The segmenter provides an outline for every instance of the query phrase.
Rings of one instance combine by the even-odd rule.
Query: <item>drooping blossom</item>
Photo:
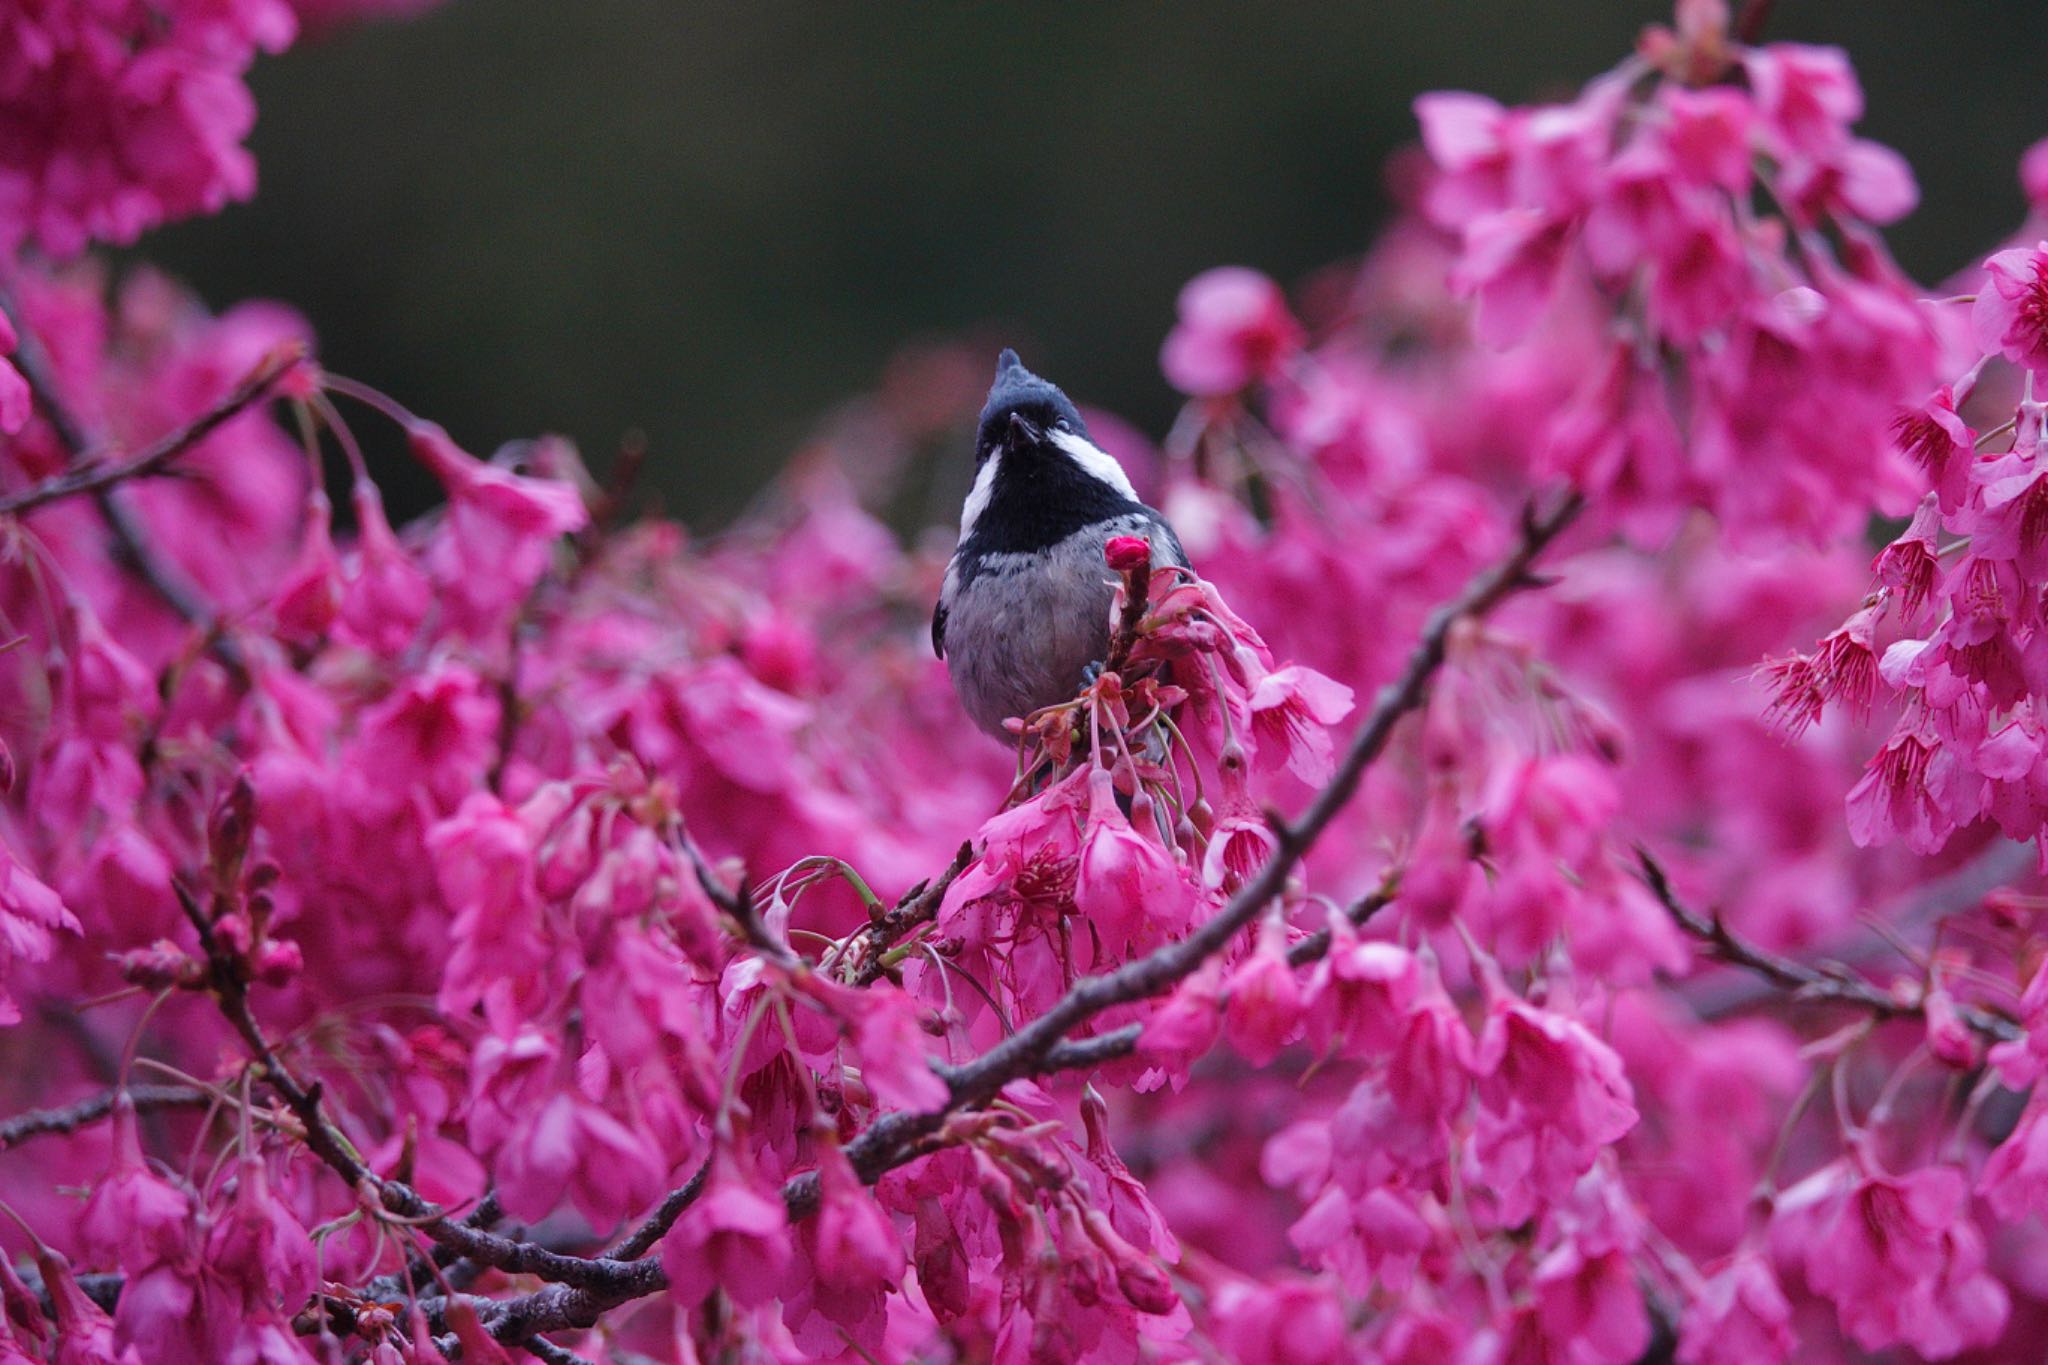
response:
[[[1253,382],[1273,377],[1303,343],[1303,333],[1278,285],[1253,270],[1223,266],[1204,273],[1185,285],[1179,299],[1179,321],[1165,342],[1160,363],[1170,381],[1183,392],[1196,397],[1226,396],[1242,391]]]

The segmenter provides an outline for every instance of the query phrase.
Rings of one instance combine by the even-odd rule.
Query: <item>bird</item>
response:
[[[1181,542],[1161,513],[1142,502],[1118,460],[1095,444],[1080,413],[1061,389],[1027,369],[1013,349],[1004,349],[977,425],[974,480],[963,505],[958,543],[946,570],[930,630],[935,653],[946,662],[956,694],[976,726],[1001,740],[1011,737],[1004,721],[1074,698],[1107,656],[1115,575],[1105,565],[1105,543],[1117,536],[1145,537],[1155,567],[1189,565]]]

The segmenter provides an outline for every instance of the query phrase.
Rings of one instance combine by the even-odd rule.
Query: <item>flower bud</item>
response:
[[[126,951],[115,956],[116,968],[125,982],[150,990],[196,986],[205,975],[204,966],[168,939],[159,939],[146,947]]]
[[[246,854],[255,823],[255,794],[249,775],[245,771],[238,774],[234,785],[218,802],[210,818],[208,827],[209,847],[216,866],[227,868],[238,866]]]
[[[1137,536],[1117,536],[1109,539],[1105,545],[1105,559],[1111,569],[1121,574],[1143,573],[1149,570],[1151,554],[1149,542],[1145,538]]]
[[[275,987],[284,985],[303,970],[304,960],[299,944],[291,940],[268,939],[256,949],[251,958],[251,966],[256,978],[264,984]]]

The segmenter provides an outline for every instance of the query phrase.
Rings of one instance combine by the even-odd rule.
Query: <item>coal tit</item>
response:
[[[1104,546],[1111,537],[1136,535],[1149,540],[1154,566],[1187,564],[1180,540],[1158,512],[1142,503],[1116,459],[1094,444],[1077,409],[1060,389],[1026,369],[1014,351],[1005,349],[978,424],[975,452],[977,473],[962,512],[959,544],[948,566],[931,627],[934,650],[947,661],[954,686],[968,714],[984,731],[1006,738],[1003,721],[1073,698],[1107,651],[1114,576],[1105,564]]]

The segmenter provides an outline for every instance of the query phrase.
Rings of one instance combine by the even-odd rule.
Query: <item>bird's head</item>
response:
[[[1089,440],[1086,425],[1075,406],[1058,387],[1026,369],[1014,350],[1005,349],[999,357],[996,375],[979,420],[976,447],[977,466],[999,451],[1014,455],[1064,444],[1061,437]]]

